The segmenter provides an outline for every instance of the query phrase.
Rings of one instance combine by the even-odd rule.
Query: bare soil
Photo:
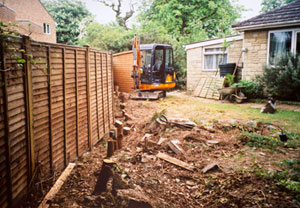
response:
[[[245,131],[254,132],[264,135],[274,133],[265,128],[265,124],[261,123],[254,127],[248,126],[243,123],[239,123],[232,125],[229,121],[220,123],[216,120],[204,121],[200,123],[193,129],[182,128],[177,126],[160,124],[154,119],[158,116],[160,109],[160,101],[134,101],[126,99],[126,112],[134,119],[125,121],[120,112],[116,113],[116,119],[123,122],[133,129],[130,135],[124,136],[122,149],[116,151],[110,159],[116,163],[113,168],[113,174],[107,185],[107,190],[98,195],[93,193],[95,186],[100,174],[103,160],[106,155],[106,139],[101,142],[90,152],[81,157],[68,179],[53,201],[49,202],[50,207],[145,207],[257,207],[298,207],[293,201],[296,196],[278,186],[271,180],[258,176],[257,172],[280,170],[280,162],[286,159],[295,159],[300,158],[300,150],[285,148],[284,152],[272,152],[266,149],[248,147],[241,138],[241,133]],[[187,170],[156,157],[159,152],[164,153],[187,163],[194,167],[193,171]],[[185,153],[178,155],[169,148],[168,142],[178,138]],[[217,167],[203,174],[202,168],[216,161]],[[145,141],[140,141],[146,133],[152,135]],[[162,138],[166,138],[166,141],[159,145],[157,143]],[[171,111],[176,115],[176,108]]]

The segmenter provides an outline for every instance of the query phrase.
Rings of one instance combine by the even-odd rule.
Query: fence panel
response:
[[[38,169],[41,174],[36,177],[48,177],[56,171],[62,171],[66,166],[68,162],[73,161],[87,151],[102,138],[107,135],[113,123],[113,90],[111,58],[111,54],[106,52],[83,47],[75,47],[58,44],[51,44],[35,42],[24,36],[9,43],[1,43],[1,49],[0,54],[1,62],[0,84],[1,82],[0,100],[0,207],[7,207],[11,205],[15,205],[26,192],[32,179]],[[20,57],[25,59],[26,63],[19,62]]]

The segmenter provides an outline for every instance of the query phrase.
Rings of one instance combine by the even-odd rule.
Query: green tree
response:
[[[98,48],[104,50],[110,50],[116,53],[118,52],[131,50],[132,44],[132,39],[134,34],[134,30],[127,30],[123,27],[118,25],[119,24],[114,23],[107,25],[102,25],[96,22],[91,23],[86,29],[86,35],[78,42],[82,45],[87,44],[91,46],[91,47]]]
[[[261,8],[262,7],[260,12],[263,13],[270,11],[284,5],[292,2],[296,0],[263,0],[261,4]]]
[[[154,0],[144,1],[144,3],[139,20],[144,28],[148,28],[149,31],[153,31],[158,27],[163,27],[163,29],[159,31],[164,33],[152,37],[164,36],[163,39],[167,39],[167,43],[172,45],[174,53],[175,66],[177,70],[179,85],[185,86],[186,66],[186,54],[182,45],[192,42],[204,40],[210,38],[228,35],[232,33],[231,26],[238,19],[243,8],[236,5],[229,0]],[[152,25],[151,29],[148,25]]]
[[[236,22],[237,18],[240,17],[239,12],[241,8],[233,5],[230,0],[168,0],[170,1],[162,0],[154,0],[147,11],[144,12],[140,18],[147,22],[150,21],[155,21],[157,24],[162,25],[166,28],[168,33],[175,37],[179,41],[189,42],[192,41],[198,41],[205,38],[209,38],[217,36],[219,34],[227,34],[231,33],[230,29],[232,24]]]
[[[43,2],[43,3],[49,12],[55,20],[57,24],[56,30],[57,34],[57,42],[67,44],[76,45],[81,36],[83,36],[85,31],[85,27],[92,22],[93,18],[92,14],[88,11],[85,5],[82,1],[78,0],[48,0]]]

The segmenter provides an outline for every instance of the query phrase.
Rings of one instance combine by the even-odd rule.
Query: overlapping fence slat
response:
[[[8,207],[16,204],[28,189],[36,170],[40,169],[41,173],[40,177],[46,177],[65,168],[67,163],[74,160],[88,150],[108,133],[113,123],[113,78],[110,53],[84,47],[75,47],[58,44],[51,44],[35,42],[25,37],[12,39],[10,43],[1,43],[0,105],[0,207]],[[17,62],[18,57],[25,58],[26,63]]]

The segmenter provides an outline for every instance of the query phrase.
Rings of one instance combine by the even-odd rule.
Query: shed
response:
[[[218,67],[219,64],[232,63],[237,63],[239,60],[239,69],[241,69],[242,65],[242,61],[241,57],[242,47],[243,35],[234,35],[223,38],[219,38],[186,44],[185,49],[187,52],[187,90],[193,93],[193,95],[205,98],[212,98],[219,99],[219,94],[217,90],[218,88],[222,88],[224,79],[220,77],[220,73]],[[238,70],[236,75],[241,78],[241,70]],[[228,45],[224,51],[224,42]]]
[[[114,85],[115,85],[119,86],[119,90],[123,92],[132,92],[134,89],[134,81],[131,76],[131,74],[133,67],[133,52],[131,51],[125,51],[127,52],[116,53],[118,54],[113,54],[113,65],[114,81]]]

